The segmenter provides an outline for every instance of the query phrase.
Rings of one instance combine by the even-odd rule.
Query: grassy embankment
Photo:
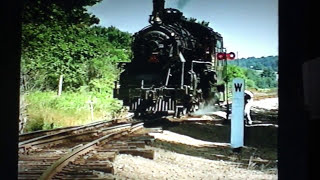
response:
[[[64,92],[61,96],[57,96],[56,92],[42,92],[38,91],[36,92],[32,92],[24,95],[27,105],[27,110],[28,120],[27,124],[25,128],[25,132],[28,132],[38,130],[44,130],[62,127],[72,126],[86,124],[95,121],[105,119],[112,119],[121,108],[121,101],[114,99],[110,97],[102,96],[94,96],[91,94],[83,92]],[[89,100],[93,100],[93,115],[94,119],[92,119],[90,107]]]

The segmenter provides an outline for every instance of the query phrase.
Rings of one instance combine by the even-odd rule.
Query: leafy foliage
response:
[[[229,65],[227,68],[226,79],[226,81],[230,82],[233,79],[238,77],[239,78],[244,78],[244,79],[246,78],[244,69],[238,67],[233,65]]]
[[[59,25],[52,27],[47,27],[44,25],[35,28],[31,25],[23,26],[24,37],[25,42],[28,36],[34,40],[24,43],[22,54],[22,61],[23,67],[22,72],[24,77],[29,83],[24,85],[26,90],[34,89],[45,90],[56,90],[58,81],[60,75],[64,75],[64,85],[65,89],[73,90],[83,86],[89,85],[91,80],[98,78],[109,78],[113,79],[118,72],[115,67],[117,61],[129,61],[130,54],[128,45],[131,41],[124,42],[114,41],[115,45],[112,44],[108,39],[108,29],[100,27],[90,28],[80,28],[76,26],[72,26],[62,29]],[[41,32],[39,35],[34,37],[34,32]],[[118,33],[119,37],[121,35],[118,31],[110,31]],[[126,34],[125,38],[130,37]],[[125,49],[120,49],[116,47],[120,47]]]
[[[70,0],[66,1],[62,0],[27,0],[29,1],[24,1],[23,10],[22,23],[33,23],[37,25],[40,24],[49,24],[55,21],[57,21],[67,25],[68,24],[80,24],[88,26],[99,23],[99,19],[93,15],[87,13],[86,6],[91,6],[103,0]]]
[[[44,128],[52,128],[51,123],[58,127],[79,124],[83,123],[88,117],[88,107],[87,100],[95,100],[96,102],[94,109],[98,117],[105,117],[106,114],[112,114],[120,109],[120,102],[112,98],[112,90],[116,79],[120,71],[117,67],[117,62],[129,62],[131,55],[131,34],[123,32],[114,27],[106,27],[95,26],[100,20],[86,11],[86,6],[92,6],[102,0],[30,0],[24,2],[22,20],[21,86],[23,93],[27,93],[29,106],[28,113],[30,116],[29,130],[34,130]],[[57,97],[54,92],[56,92],[60,75],[63,75],[63,92],[61,96]],[[80,121],[69,124],[70,119],[77,119]],[[60,118],[65,120],[65,122],[61,122]]]
[[[97,81],[97,79],[108,79],[113,82],[119,72],[116,67],[116,62],[121,61],[129,61],[130,55],[131,34],[123,32],[114,27],[105,28],[98,26],[89,27],[94,23],[97,22],[95,17],[85,12],[84,5],[91,5],[99,0],[85,1],[71,1],[65,4],[60,1],[55,1],[31,1],[26,3],[25,10],[31,10],[25,12],[23,16],[24,20],[22,28],[22,72],[23,86],[26,91],[31,90],[57,90],[59,76],[64,74],[64,79],[63,86],[65,90],[75,90],[83,86],[88,86],[92,87],[95,83],[90,81]],[[38,14],[40,18],[30,19]],[[30,9],[30,5],[35,5],[35,9]],[[106,83],[106,88],[110,87],[110,83]],[[100,85],[98,89],[102,90]]]
[[[231,61],[230,60],[230,64],[235,65],[237,65],[241,67],[248,68],[256,70],[262,70],[266,68],[269,68],[274,71],[278,71],[278,56],[269,56],[267,57],[260,57],[262,58],[251,57],[238,59]]]
[[[272,88],[277,87],[277,82],[275,73],[270,68],[266,68],[260,73],[254,70],[250,69],[242,68],[238,66],[232,65],[228,65],[226,74],[225,78],[226,81],[231,82],[232,80],[233,79],[237,77],[242,78],[245,80],[246,84],[247,87],[252,88]]]
[[[254,87],[263,88],[272,88],[277,87],[277,84],[276,73],[278,70],[278,56],[270,56],[266,57],[257,58],[253,57],[245,58],[238,59],[228,62],[228,64],[235,65],[242,68],[245,73],[245,75],[247,79],[252,81],[252,82],[248,81],[247,84],[253,85],[254,82]]]

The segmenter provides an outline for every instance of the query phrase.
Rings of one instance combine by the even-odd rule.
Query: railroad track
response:
[[[27,133],[20,134],[19,137],[19,142],[26,141],[26,140],[42,136],[54,134],[65,131],[70,130],[70,129],[79,127],[81,126],[69,126],[71,127],[60,128],[48,130],[43,130],[35,131]]]
[[[108,121],[106,120],[94,122],[86,125],[79,126],[75,126],[60,128],[58,128],[50,130],[44,130],[36,131],[28,133],[20,134],[19,137],[19,142],[25,141],[27,140],[41,137],[42,138],[48,138],[46,137],[43,136],[48,136],[49,139],[50,135],[54,135],[69,134],[75,133],[88,130],[93,129],[99,128],[105,126],[109,126],[118,122],[119,119],[113,119],[115,120]]]
[[[152,137],[146,135],[147,133],[143,127],[143,123],[121,123],[101,121],[89,125],[63,129],[53,132],[38,132],[43,136],[36,137],[33,133],[31,138],[26,136],[25,140],[19,143],[19,148],[18,179],[114,179],[112,162],[117,154],[122,153],[143,156],[143,157],[153,159],[153,151],[144,149],[145,144],[152,142]]]

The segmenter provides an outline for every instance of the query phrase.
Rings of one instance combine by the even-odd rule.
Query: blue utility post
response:
[[[235,78],[233,81],[232,86],[233,97],[232,100],[232,104],[231,125],[231,147],[234,148],[238,148],[244,146],[244,94],[245,84],[243,79],[239,78]]]

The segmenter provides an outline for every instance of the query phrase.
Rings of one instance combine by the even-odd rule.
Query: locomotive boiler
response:
[[[148,113],[175,114],[175,116],[195,111],[201,104],[218,103],[224,99],[224,88],[223,73],[225,66],[225,61],[218,61],[216,57],[218,53],[223,51],[223,40],[222,36],[211,28],[196,22],[192,22],[184,17],[182,12],[176,9],[164,7],[166,1],[162,0],[153,0],[153,11],[149,19],[149,25],[133,35],[134,40],[132,45],[133,57],[131,63],[125,64],[124,71],[117,82],[114,91],[114,97],[123,100],[124,106],[129,106],[130,110],[137,115]]]

